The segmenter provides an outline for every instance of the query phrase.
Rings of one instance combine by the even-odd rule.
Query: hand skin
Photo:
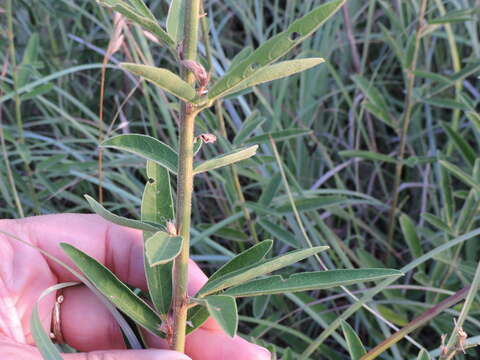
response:
[[[64,301],[61,307],[61,326],[66,342],[83,353],[71,354],[62,354],[65,360],[182,360],[190,358],[194,360],[267,360],[271,358],[267,350],[237,337],[231,338],[222,331],[214,320],[210,319],[198,330],[187,336],[186,351],[187,356],[170,350],[159,350],[167,347],[164,341],[152,335],[147,335],[147,340],[151,348],[147,350],[125,350],[120,329],[109,312],[95,295],[83,285],[64,289]],[[107,266],[123,281],[145,290],[146,284],[143,267],[142,236],[140,231],[111,224],[96,215],[62,214],[33,217],[17,220],[0,220],[0,231],[7,232],[27,241],[72,266],[72,263],[59,247],[59,243],[64,242],[72,244]],[[69,271],[47,258],[35,249],[0,233],[0,360],[43,360],[35,346],[29,328],[29,321],[32,309],[40,294],[47,288],[58,283],[77,280]],[[208,279],[192,260],[189,267],[189,293],[194,294]],[[39,306],[39,315],[45,330],[50,329],[51,315],[56,296],[52,294],[43,299]]]

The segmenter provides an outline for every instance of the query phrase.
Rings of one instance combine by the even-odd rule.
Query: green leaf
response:
[[[146,5],[143,0],[128,0],[131,6],[132,6],[143,16],[153,20],[156,20],[154,16],[147,6]]]
[[[265,219],[260,219],[262,220],[258,220],[258,224],[267,231],[275,238],[285,243],[285,244],[294,248],[298,248],[299,246],[298,241],[293,234],[285,230],[281,227]]]
[[[480,204],[480,200],[477,192],[472,189],[469,193],[466,199],[455,224],[455,233],[460,234],[467,232],[470,228],[475,218],[478,209]]]
[[[422,349],[419,353],[417,359],[418,360],[431,360],[431,358],[428,352],[424,349]]]
[[[137,134],[128,134],[124,135],[119,135],[106,140],[102,144],[103,147],[114,148],[130,152],[140,156],[146,159],[151,160],[166,168],[175,174],[177,173],[178,159],[178,154],[169,146],[150,136]]]
[[[440,160],[439,163],[445,168],[453,175],[466,184],[472,187],[477,191],[480,191],[480,184],[471,176],[466,173],[458,167],[444,160]]]
[[[130,0],[130,2],[135,7],[133,7],[122,0],[97,0],[100,4],[120,13],[130,20],[136,23],[157,37],[159,41],[171,48],[175,50],[175,42],[159,24],[147,8],[148,13],[145,11],[146,7],[142,7],[139,0]]]
[[[443,122],[441,125],[449,137],[453,142],[460,153],[470,166],[473,166],[477,157],[475,150],[471,147],[461,134],[460,134],[447,124]]]
[[[187,329],[186,333],[188,334],[192,332],[202,325],[209,317],[209,313],[208,309],[204,306],[199,305],[189,309],[188,311],[187,320]]]
[[[288,292],[292,292],[325,289],[338,286],[344,286],[368,281],[372,281],[394,276],[399,276],[403,275],[400,271],[387,269],[343,269],[339,270],[323,271],[301,273],[292,275],[286,279],[279,275],[275,275],[260,279],[251,281],[231,288],[225,291],[224,294],[239,297],[254,296],[272,294],[280,294]]]
[[[479,10],[478,8],[469,9],[449,11],[448,14],[428,20],[428,24],[431,25],[449,24],[475,20],[475,14],[478,14]]]
[[[252,304],[252,308],[254,317],[259,318],[261,318],[265,312],[270,301],[271,296],[269,295],[265,295],[267,296],[258,296],[253,298]]]
[[[252,76],[241,82],[223,94],[226,95],[239,92],[245,89],[264,83],[287,77],[311,68],[324,62],[324,58],[306,58],[304,59],[299,59],[286,61],[263,67]]]
[[[185,9],[185,0],[171,0],[169,9],[166,21],[166,25],[167,31],[172,38],[173,38],[176,43],[180,43],[183,38],[184,25]]]
[[[438,107],[443,108],[461,110],[469,110],[469,107],[462,103],[458,101],[449,98],[433,97],[431,98],[421,98],[421,101],[427,104]]]
[[[344,336],[346,340],[351,360],[360,360],[361,357],[367,353],[360,339],[354,329],[346,322],[342,320],[341,324]]]
[[[151,82],[166,91],[187,102],[193,102],[196,97],[196,92],[194,88],[178,76],[169,70],[152,66],[132,63],[122,63],[121,67],[138,76],[140,76]]]
[[[356,75],[352,77],[355,83],[364,94],[368,101],[363,104],[369,111],[389,126],[394,127],[393,121],[389,113],[389,108],[387,102],[381,92],[369,81],[361,75]]]
[[[257,129],[264,123],[266,119],[264,117],[260,117],[258,111],[254,111],[242,124],[233,141],[233,144],[238,145],[243,144],[246,139]]]
[[[387,155],[374,152],[370,151],[364,151],[360,150],[354,151],[347,150],[345,151],[341,151],[340,150],[339,155],[345,157],[350,157],[359,158],[377,161],[385,162],[390,163],[394,163],[394,165],[397,161],[393,158]]]
[[[428,213],[425,213],[422,215],[426,221],[438,229],[444,231],[449,234],[453,234],[453,233],[449,226],[438,217],[432,214]]]
[[[277,132],[273,132],[253,137],[249,139],[245,142],[246,144],[251,143],[255,143],[257,144],[270,141],[271,138],[276,142],[286,140],[293,138],[307,135],[313,132],[309,129],[292,128],[290,129],[282,130]]]
[[[99,203],[94,199],[88,195],[84,195],[90,206],[95,213],[100,216],[106,220],[118,225],[128,227],[145,231],[157,231],[160,230],[156,227],[147,223],[137,220],[130,219],[116,215],[107,210]]]
[[[145,248],[146,256],[151,267],[158,265],[165,264],[175,259],[181,251],[183,242],[183,238],[179,236],[172,237],[167,233],[160,231],[149,237],[145,243]]]
[[[253,53],[253,48],[250,46],[246,46],[248,47],[243,48],[240,52],[235,55],[230,64],[229,69],[231,69],[235,67],[237,65],[244,60]]]
[[[70,286],[79,284],[75,282],[71,282],[69,283],[63,283],[52,286],[43,291],[39,297],[37,303],[33,307],[30,319],[30,329],[36,346],[45,360],[61,360],[63,359],[58,349],[53,343],[51,338],[45,331],[41,323],[38,312],[38,303],[46,296],[60,289]]]
[[[147,161],[146,171],[148,180],[143,194],[141,210],[141,219],[144,221],[151,221],[165,226],[167,220],[175,219],[172,192],[170,182],[169,171],[151,160]],[[156,309],[162,316],[166,316],[170,309],[172,294],[172,262],[166,264],[153,267],[148,266],[148,261],[144,252],[145,257],[144,262],[148,287],[152,301]],[[144,232],[144,242],[155,234],[152,232]]]
[[[257,149],[259,145],[255,145],[248,147],[234,150],[225,154],[223,154],[212,159],[207,160],[200,164],[195,167],[193,171],[194,175],[200,173],[209,171],[232,164],[249,158],[256,154]]]
[[[17,73],[17,88],[21,88],[27,84],[31,74],[33,73],[38,56],[39,44],[39,37],[37,33],[33,33],[30,37],[26,46],[23,57],[21,62],[18,66]]]
[[[126,285],[117,278],[110,270],[93,258],[71,245],[66,243],[59,244],[73,262],[101,293],[123,312],[138,324],[156,335],[163,337],[165,336],[159,329],[161,324],[161,320],[157,314],[139,297]]]
[[[398,326],[405,327],[408,323],[408,319],[405,313],[395,311],[395,310],[383,305],[378,305],[377,308],[378,312],[386,319],[394,324]]]
[[[204,298],[207,303],[207,309],[210,314],[217,322],[221,327],[229,336],[234,337],[236,333],[238,325],[238,312],[236,303],[235,298],[231,296],[221,295],[214,295]]]
[[[403,234],[409,248],[412,258],[417,258],[423,255],[423,253],[420,242],[419,238],[418,238],[415,226],[410,218],[405,214],[400,215],[400,223]],[[424,269],[422,263],[421,269]]]
[[[320,6],[311,11],[301,18],[295,21],[283,32],[271,38],[264,43],[251,54],[231,68],[226,74],[213,85],[208,94],[209,99],[215,99],[222,96],[240,83],[257,74],[261,69],[277,60],[303,41],[316,30],[338,10],[345,2],[345,0],[334,0]]]
[[[252,279],[272,272],[302,260],[319,252],[327,250],[329,246],[319,246],[290,252],[284,255],[262,261],[261,262],[226,274],[206,283],[198,293],[197,296],[202,297],[229,287],[243,283]]]
[[[258,263],[263,260],[266,255],[270,250],[272,248],[273,242],[272,240],[264,240],[237,255],[228,262],[216,271],[208,280],[207,284],[227,274],[231,273],[240,269],[245,268]]]

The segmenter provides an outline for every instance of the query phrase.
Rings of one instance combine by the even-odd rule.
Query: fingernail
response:
[[[261,346],[256,345],[256,346],[258,350],[261,354],[261,358],[260,356],[259,360],[269,360],[271,359],[271,355],[270,351],[265,348]]]

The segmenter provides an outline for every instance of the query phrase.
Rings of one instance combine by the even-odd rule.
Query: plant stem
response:
[[[173,338],[172,349],[184,353],[188,304],[187,293],[190,229],[191,206],[193,187],[193,146],[195,118],[197,113],[192,104],[182,104],[180,123],[179,164],[177,191],[177,206],[176,223],[178,234],[183,237],[183,249],[175,261],[173,273],[173,284],[174,288],[173,301]],[[185,11],[183,53],[185,60],[196,60],[197,54],[198,25],[199,21],[200,0],[187,0],[185,4]],[[194,74],[186,70],[182,71],[184,79],[193,86],[195,82]]]
[[[424,29],[424,18],[428,0],[422,0],[418,20],[418,26],[415,39],[415,45],[413,58],[410,66],[406,69],[407,85],[407,92],[405,102],[405,110],[400,135],[399,151],[397,161],[393,190],[393,198],[390,211],[388,225],[388,244],[392,244],[395,228],[396,210],[399,198],[398,192],[401,181],[403,169],[403,159],[405,154],[406,142],[408,134],[409,124],[411,119],[414,102],[413,90],[415,81],[415,77],[414,73],[416,69],[419,52],[421,36]]]

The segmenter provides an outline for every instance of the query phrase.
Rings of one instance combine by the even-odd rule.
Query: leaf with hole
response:
[[[166,168],[175,174],[177,173],[178,159],[178,154],[169,146],[152,137],[146,135],[132,134],[127,134],[125,135],[119,135],[106,140],[102,144],[103,147],[114,148],[130,152],[140,156],[146,159],[151,160]]]
[[[165,336],[160,330],[161,320],[157,314],[150,307],[150,306],[139,297],[126,285],[117,278],[110,270],[93,258],[71,245],[66,243],[59,244],[73,262],[92,283],[107,299],[138,324],[147,330],[156,335],[163,337]]]
[[[343,269],[337,270],[309,272],[294,274],[286,279],[279,275],[275,275],[260,279],[247,282],[231,288],[225,291],[224,294],[239,297],[254,296],[272,294],[280,294],[290,292],[325,289],[340,286],[350,285],[363,282],[379,280],[388,277],[396,277],[404,275],[400,271],[387,269]]]
[[[118,225],[145,231],[156,231],[160,230],[156,227],[147,223],[137,220],[130,219],[116,215],[107,210],[99,203],[94,199],[88,195],[84,195],[90,206],[95,213],[100,216],[106,220]]]
[[[257,85],[290,76],[303,71],[307,70],[324,62],[324,58],[307,58],[303,59],[299,59],[280,62],[272,65],[266,66],[257,71],[256,73],[227,91],[225,95],[236,93]]]
[[[336,13],[345,2],[345,0],[336,0],[325,3],[314,9],[301,18],[295,21],[283,32],[271,38],[264,43],[243,60],[239,62],[234,66],[220,79],[211,88],[208,95],[209,99],[213,100],[224,95],[240,83],[257,74],[259,70],[277,60],[303,41],[315,31],[327,20]]]
[[[167,233],[159,231],[145,241],[145,251],[148,262],[151,267],[158,265],[162,265],[174,260],[178,255],[181,251],[183,242],[183,238],[179,236],[171,236]]]
[[[187,102],[193,102],[196,97],[196,92],[194,88],[177,75],[167,69],[146,65],[130,63],[122,63],[121,67],[136,75],[144,78],[148,81],[158,86],[165,91]]]
[[[351,360],[360,360],[362,356],[366,354],[366,351],[360,339],[354,329],[346,322],[342,320],[341,324],[344,336],[347,343],[348,349],[350,356]]]
[[[217,322],[221,327],[229,336],[234,337],[236,333],[238,325],[238,314],[236,302],[234,297],[230,296],[222,295],[213,295],[205,298],[207,304],[207,308],[209,313]]]
[[[142,198],[141,213],[141,219],[144,221],[151,221],[159,224],[165,226],[167,221],[175,218],[173,202],[172,191],[170,183],[170,176],[168,170],[148,159],[146,168],[147,180]],[[164,316],[169,312],[172,298],[172,262],[162,265],[158,265],[154,267],[150,267],[144,250],[144,264],[149,292],[153,303],[158,313]],[[143,238],[145,243],[147,239],[154,235],[154,232],[144,232]]]
[[[255,145],[248,147],[234,150],[230,152],[213,158],[205,161],[195,167],[193,171],[194,175],[200,173],[209,171],[235,163],[249,158],[256,154],[256,151],[259,145]]]
[[[208,309],[204,306],[198,305],[188,310],[187,319],[187,329],[186,333],[188,334],[192,332],[205,323],[205,322],[209,317],[209,313]]]
[[[239,284],[243,283],[252,279],[272,272],[300,261],[319,252],[327,250],[329,246],[320,246],[294,251],[288,253],[274,258],[265,260],[247,267],[244,267],[226,274],[206,283],[196,295],[202,297]]]

